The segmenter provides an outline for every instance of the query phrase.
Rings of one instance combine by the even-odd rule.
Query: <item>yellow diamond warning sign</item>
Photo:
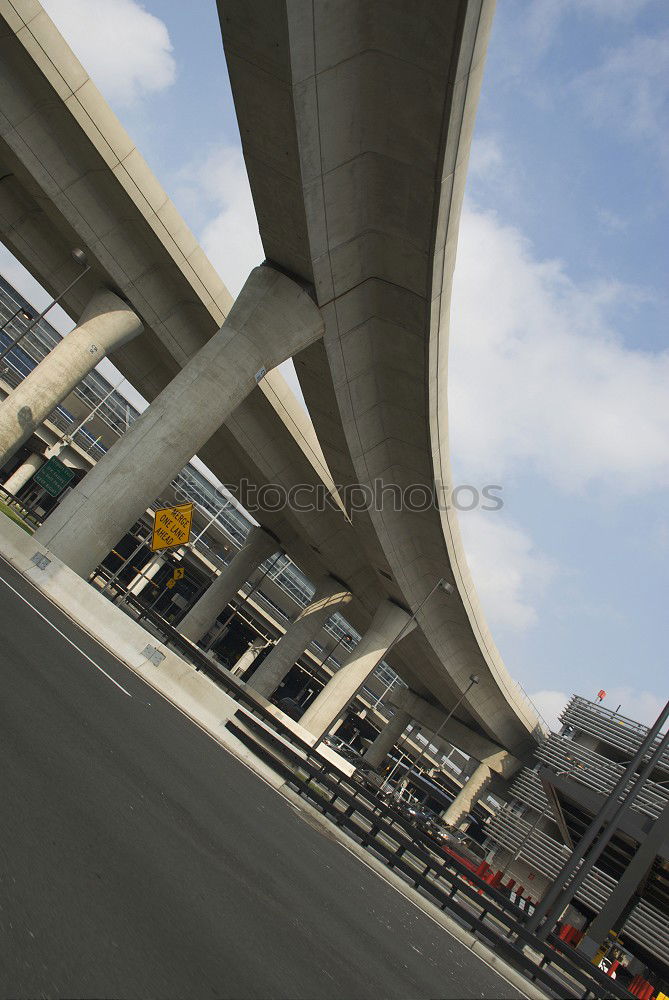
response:
[[[153,551],[157,551],[186,544],[189,541],[193,514],[193,502],[160,509],[155,512],[153,532],[151,547]]]

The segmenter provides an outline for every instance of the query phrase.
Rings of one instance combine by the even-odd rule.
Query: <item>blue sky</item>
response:
[[[669,201],[669,7],[664,0],[499,0],[479,109],[456,272],[452,314],[451,415],[456,482],[503,485],[503,511],[460,515],[466,549],[487,617],[509,669],[535,699],[550,722],[571,691],[591,696],[604,687],[607,705],[648,722],[666,698],[669,427],[668,261]],[[197,235],[233,293],[262,256],[242,159],[213,0],[144,0],[49,0],[45,5]]]

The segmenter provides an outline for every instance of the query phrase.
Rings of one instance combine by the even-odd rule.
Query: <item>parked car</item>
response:
[[[410,802],[400,801],[395,805],[403,815],[414,825],[423,832],[429,835],[434,836],[441,827],[438,816],[430,809],[415,802]]]
[[[350,744],[336,736],[328,736],[322,741],[328,746],[349,762],[357,764],[361,758],[360,753]]]

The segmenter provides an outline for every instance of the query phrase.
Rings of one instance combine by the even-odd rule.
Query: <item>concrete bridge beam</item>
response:
[[[80,575],[87,577],[171,479],[213,435],[270,370],[323,336],[323,321],[320,311],[303,287],[268,265],[253,269],[222,327],[188,362],[119,441],[109,451],[36,533],[36,539]]]
[[[260,528],[253,528],[248,536],[247,541],[194,605],[180,623],[178,630],[195,644],[207,633],[223,610],[237,594],[239,590],[261,563],[279,548],[278,541]]]
[[[144,329],[140,319],[127,304],[111,291],[103,288],[93,295],[82,315],[79,323],[0,404],[0,466],[4,464],[30,437],[51,412],[102,359],[137,336]]]
[[[271,696],[309,645],[316,637],[332,614],[350,601],[351,595],[341,583],[327,574],[318,583],[312,600],[301,612],[249,680],[249,686],[267,698]]]
[[[358,644],[346,658],[339,670],[328,682],[300,719],[301,726],[319,738],[327,732],[343,712],[386,653],[390,646],[404,630],[403,638],[415,628],[415,622],[405,610],[388,600],[384,600],[379,606],[367,630]]]

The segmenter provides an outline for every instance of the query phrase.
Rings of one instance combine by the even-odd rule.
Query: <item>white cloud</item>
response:
[[[581,74],[573,83],[581,106],[596,125],[610,127],[634,140],[647,139],[667,149],[667,131],[669,127],[669,33],[656,36],[634,36],[622,46],[608,52],[601,64]]]
[[[453,447],[461,471],[498,482],[518,468],[538,472],[567,492],[578,492],[591,485],[613,487],[618,495],[638,493],[669,484],[669,352],[655,353],[629,349],[617,334],[608,316],[640,298],[640,292],[613,282],[586,285],[570,280],[561,262],[534,260],[531,246],[515,228],[501,224],[494,214],[479,211],[467,205],[463,214],[454,285],[449,389]]]
[[[564,19],[573,14],[581,17],[588,16],[605,20],[631,23],[652,0],[533,0],[528,4],[522,5],[519,9],[523,33],[531,42],[535,53],[543,53],[553,42]]]
[[[166,24],[134,0],[43,0],[44,7],[107,100],[120,105],[130,105],[146,94],[163,90],[175,82],[176,66],[172,53],[172,48]]]
[[[602,703],[604,707],[614,711],[620,706],[620,714],[626,717],[649,726],[654,723],[664,705],[664,701],[652,692],[640,691],[627,686],[606,688],[606,696]],[[531,695],[532,700],[552,730],[558,730],[561,726],[559,716],[571,696],[562,691],[552,690],[541,690]],[[573,692],[595,701],[599,689],[597,690],[584,690]]]
[[[468,562],[485,615],[491,625],[506,628],[514,632],[523,632],[537,622],[536,602],[555,573],[555,567],[548,558],[536,550],[529,536],[517,527],[505,521],[496,512],[472,511],[460,515],[459,520]]]
[[[569,698],[569,696],[564,692],[552,690],[541,690],[529,695],[540,715],[548,725],[551,731],[557,731],[561,726],[559,719],[559,715],[563,710]]]
[[[498,175],[500,168],[508,169],[508,165],[504,159],[500,143],[493,135],[476,135],[472,143],[468,172],[469,180],[473,177],[488,180]]]
[[[618,234],[627,230],[628,226],[628,221],[618,214],[606,208],[598,208],[595,212],[596,217],[604,231],[612,235]]]
[[[185,189],[183,193],[193,204],[197,213],[208,220],[200,230],[199,235],[203,248],[233,295],[238,293],[252,268],[264,259],[249,183],[241,149],[237,147],[225,146],[213,150],[205,160],[191,164],[180,176]]]

